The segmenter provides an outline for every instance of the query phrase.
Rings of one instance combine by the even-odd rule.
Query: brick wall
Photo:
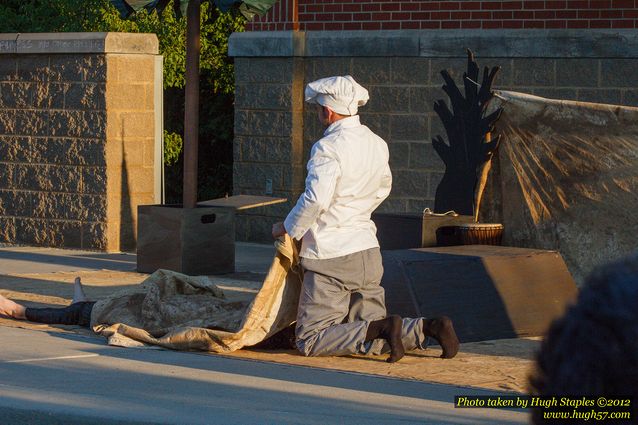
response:
[[[21,244],[119,251],[134,248],[136,207],[137,203],[153,203],[155,199],[154,178],[155,109],[154,94],[157,41],[155,36],[128,36],[103,34],[4,34],[0,44],[0,242]],[[128,54],[112,54],[108,51],[128,51]],[[111,41],[119,43],[116,49],[109,45]],[[132,48],[127,42],[138,45]]]
[[[528,29],[587,28],[638,28],[638,0],[575,0],[553,1],[512,1],[490,0],[446,1],[413,0],[407,1],[313,0],[297,0],[299,25],[301,30],[388,30],[411,29]],[[293,12],[293,0],[281,0],[263,17],[249,24],[247,29],[254,31],[292,30]]]

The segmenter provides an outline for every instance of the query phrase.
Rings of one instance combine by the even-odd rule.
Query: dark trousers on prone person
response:
[[[27,320],[38,323],[51,324],[77,325],[89,328],[90,324],[91,314],[95,302],[77,302],[63,308],[26,308],[25,315]]]

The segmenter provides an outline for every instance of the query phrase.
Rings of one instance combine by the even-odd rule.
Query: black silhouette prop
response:
[[[452,108],[451,112],[444,100],[437,100],[434,104],[434,109],[440,118],[446,131],[449,145],[444,142],[443,138],[439,135],[432,139],[433,147],[444,162],[446,169],[435,195],[435,213],[442,213],[453,210],[459,214],[477,217],[481,197],[493,155],[499,145],[500,137],[492,138],[495,123],[502,113],[502,107],[487,115],[486,111],[490,102],[494,97],[491,88],[500,67],[484,68],[482,82],[478,83],[479,69],[472,52],[468,49],[467,72],[463,74],[465,97],[461,92],[447,70],[442,70],[441,74],[445,82],[442,88],[449,97]]]

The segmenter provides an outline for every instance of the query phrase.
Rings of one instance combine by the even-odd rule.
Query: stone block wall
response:
[[[96,33],[90,34],[4,34],[0,40],[0,242],[6,243],[116,251],[134,249],[136,205],[156,202],[158,193],[155,187],[155,153],[157,120],[155,98],[157,87],[156,75],[158,44],[155,35]]]
[[[236,58],[235,165],[234,193],[266,194],[266,180],[273,179],[273,194],[288,197],[290,202],[276,207],[266,207],[251,215],[238,215],[239,240],[268,241],[272,223],[284,217],[303,189],[306,162],[312,145],[323,134],[313,109],[303,105],[300,98],[305,84],[318,78],[348,73],[370,91],[370,102],[359,110],[362,122],[388,141],[394,182],[391,195],[380,207],[380,211],[398,213],[419,213],[426,207],[433,208],[435,191],[443,174],[443,164],[431,146],[431,138],[440,134],[446,138],[442,125],[433,110],[434,100],[448,98],[442,90],[441,69],[448,69],[461,87],[466,64],[465,47],[473,50],[480,66],[502,66],[494,89],[521,91],[545,97],[638,106],[638,35],[632,31],[557,30],[547,31],[442,31],[252,32],[232,35],[229,53]]]
[[[296,58],[266,58],[259,61],[236,58],[236,85],[233,194],[268,195],[287,198],[288,202],[268,207],[256,208],[238,216],[236,225],[238,240],[271,241],[270,233],[273,217],[282,217],[291,209],[297,196],[303,189],[304,179],[303,108],[304,61]]]

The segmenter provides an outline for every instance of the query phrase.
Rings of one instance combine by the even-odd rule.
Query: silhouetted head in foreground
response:
[[[610,397],[619,396],[632,397],[632,419],[636,417],[638,398],[638,253],[622,260],[599,268],[591,274],[580,292],[576,303],[568,309],[563,317],[553,322],[537,356],[536,370],[530,378],[530,393],[534,396],[601,396]],[[535,409],[533,416],[534,423],[540,424],[545,422],[539,409]]]

